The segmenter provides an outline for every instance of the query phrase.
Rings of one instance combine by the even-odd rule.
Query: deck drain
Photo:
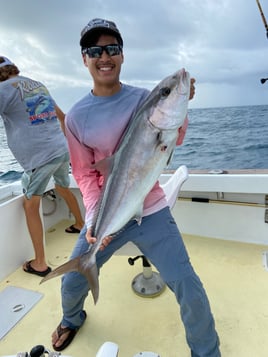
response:
[[[12,308],[12,312],[18,312],[24,309],[25,307],[25,305],[23,304],[18,304],[13,307]]]

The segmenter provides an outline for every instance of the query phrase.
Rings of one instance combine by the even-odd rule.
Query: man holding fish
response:
[[[164,79],[151,93],[146,89],[130,86],[120,82],[121,66],[124,60],[122,37],[115,23],[104,19],[92,19],[82,31],[80,42],[83,60],[93,79],[93,88],[90,93],[75,104],[66,116],[66,134],[68,141],[72,165],[72,171],[82,193],[86,212],[86,224],[79,236],[70,261],[56,269],[46,277],[44,281],[64,273],[62,281],[62,299],[63,317],[59,325],[52,335],[52,345],[55,350],[61,351],[70,344],[86,318],[86,314],[82,307],[90,290],[96,304],[99,292],[98,275],[100,267],[121,247],[129,241],[133,242],[158,270],[168,287],[174,292],[176,300],[180,305],[181,316],[185,328],[187,342],[191,351],[191,357],[220,357],[219,341],[209,303],[206,293],[189,260],[188,254],[174,219],[171,214],[163,191],[158,182],[158,177],[163,169],[168,163],[175,145],[181,143],[187,126],[187,110],[188,100],[194,96],[194,79],[190,79],[189,74],[183,69]]]

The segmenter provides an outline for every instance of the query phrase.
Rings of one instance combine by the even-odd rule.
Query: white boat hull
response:
[[[216,239],[221,239],[246,243],[268,245],[268,224],[266,220],[267,215],[266,192],[268,180],[268,173],[238,174],[190,174],[188,179],[184,182],[173,210],[177,222],[182,235],[183,233]],[[33,250],[26,224],[23,208],[23,196],[21,192],[20,181],[0,188],[0,224],[1,228],[0,239],[0,281],[14,271],[33,255]],[[61,220],[71,218],[70,213],[64,201],[58,195],[55,202],[49,195],[43,198],[41,212],[45,231]],[[71,175],[71,188],[78,199],[82,211],[84,211],[80,191]],[[132,244],[120,250],[119,254],[139,254],[138,250]],[[161,175],[160,181],[163,185],[170,177],[172,173]],[[51,181],[47,187],[48,191],[54,188]]]

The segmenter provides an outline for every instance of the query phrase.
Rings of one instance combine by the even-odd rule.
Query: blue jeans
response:
[[[219,339],[215,329],[215,325],[206,293],[200,280],[194,271],[189,260],[188,254],[185,247],[179,231],[168,207],[148,216],[144,217],[140,226],[134,220],[129,222],[126,226],[123,231],[119,233],[103,251],[99,251],[96,256],[98,269],[112,256],[115,251],[129,241],[131,241],[137,245],[141,251],[150,261],[154,265],[169,288],[173,291],[180,306],[181,316],[185,329],[187,342],[191,350],[191,357],[220,357],[219,344]],[[81,326],[85,317],[82,311],[85,299],[89,291],[89,286],[85,277],[75,271],[62,276],[62,302],[63,314],[62,325],[72,328]],[[71,258],[75,258],[88,250],[89,246],[85,238],[86,228],[84,227],[81,231],[77,242],[72,254]]]

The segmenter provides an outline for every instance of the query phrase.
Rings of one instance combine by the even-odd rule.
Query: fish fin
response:
[[[84,275],[88,281],[95,305],[97,303],[99,295],[99,288],[98,269],[96,264],[95,255],[91,257],[91,253],[89,250],[88,252],[65,263],[55,269],[43,278],[40,283],[41,284],[46,281],[66,273],[74,271],[78,272]]]
[[[96,163],[91,165],[91,168],[94,169],[95,169],[101,173],[105,178],[108,177],[108,176],[112,169],[114,161],[114,156],[110,156],[97,162]]]
[[[92,266],[91,266],[89,270],[86,270],[84,274],[87,279],[88,283],[89,281],[90,288],[92,295],[95,306],[96,305],[99,295],[99,284],[98,273],[98,269],[96,263]]]
[[[61,265],[55,269],[53,270],[41,280],[40,284],[49,280],[56,277],[69,272],[75,271],[79,271],[79,267],[80,257],[75,258]]]

